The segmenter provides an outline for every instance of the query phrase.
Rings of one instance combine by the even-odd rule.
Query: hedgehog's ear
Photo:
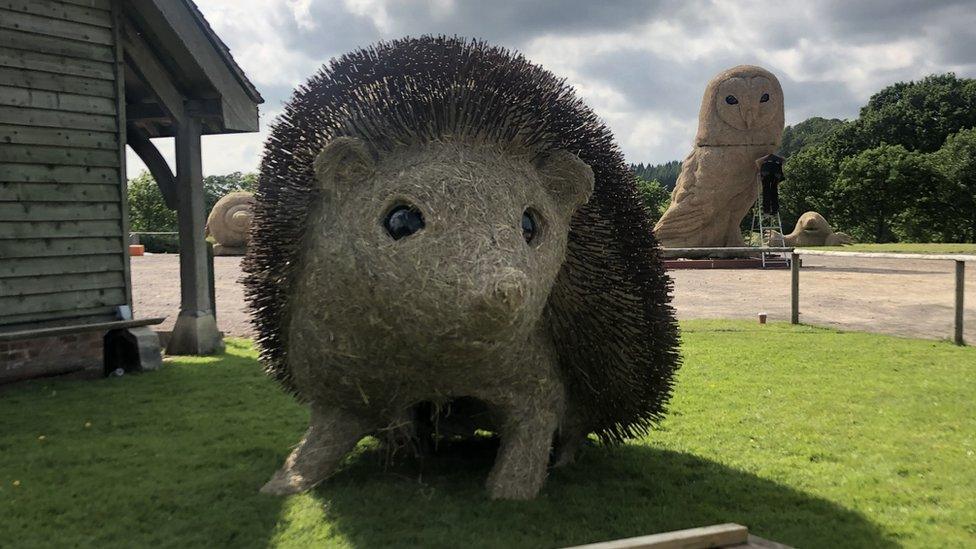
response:
[[[542,178],[543,184],[548,192],[562,205],[574,210],[588,201],[594,187],[594,175],[592,169],[576,155],[564,150],[556,150],[537,160],[536,165]]]
[[[313,164],[316,182],[319,188],[331,193],[341,191],[346,185],[365,178],[372,174],[375,167],[375,161],[362,141],[351,137],[338,137],[326,144],[316,157]]]

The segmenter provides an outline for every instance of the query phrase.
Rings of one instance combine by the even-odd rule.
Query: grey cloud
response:
[[[794,123],[811,116],[850,118],[867,101],[864,90],[957,67],[961,76],[976,77],[976,6],[970,1],[869,0],[865,1],[830,0],[811,4],[796,2],[736,2],[736,20],[757,26],[746,30],[758,43],[744,45],[745,51],[738,51],[732,46],[694,62],[678,62],[683,43],[666,44],[676,55],[649,53],[640,42],[660,39],[636,30],[655,21],[665,22],[684,35],[707,41],[710,35],[727,34],[729,3],[725,0],[658,1],[626,0],[614,3],[589,0],[494,1],[456,0],[451,8],[435,8],[433,3],[417,0],[389,1],[384,4],[391,28],[381,31],[370,17],[352,14],[340,0],[314,0],[308,13],[314,30],[285,17],[269,30],[285,42],[284,56],[296,51],[322,64],[335,56],[379,40],[419,34],[447,34],[481,38],[516,49],[525,49],[534,39],[551,36],[598,41],[600,34],[633,34],[635,43],[612,52],[584,54],[576,68],[582,83],[600,83],[623,95],[633,117],[662,115],[691,121],[687,134],[673,136],[682,150],[690,138],[706,81],[727,67],[745,63],[765,66],[781,77],[786,95],[788,120]],[[816,77],[846,73],[836,54],[838,47],[893,43],[907,39],[919,47],[914,65],[888,70],[868,65],[859,68],[865,80],[854,82]],[[632,161],[665,160],[679,147],[669,144],[645,151],[640,143],[621,142],[625,149],[642,153]],[[265,111],[276,111],[292,92],[289,82],[260,88],[267,100]],[[771,62],[772,53],[793,49],[797,72],[814,81],[797,81]],[[261,38],[229,35],[222,37],[233,50],[237,41]],[[250,73],[260,72],[261,67],[244,67]],[[206,14],[206,1],[200,4]]]

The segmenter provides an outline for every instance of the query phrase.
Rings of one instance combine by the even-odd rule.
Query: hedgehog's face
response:
[[[575,156],[561,152],[540,160],[490,146],[446,142],[434,143],[373,158],[358,140],[342,137],[329,144],[316,160],[316,178],[321,188],[319,212],[311,214],[310,259],[305,281],[317,287],[304,293],[323,296],[321,306],[343,319],[344,329],[367,332],[385,342],[394,341],[399,347],[410,342],[424,351],[482,348],[527,336],[541,316],[551,288],[564,260],[571,215],[589,198],[593,184],[592,170]]]

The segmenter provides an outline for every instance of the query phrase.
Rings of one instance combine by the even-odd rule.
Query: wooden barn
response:
[[[191,0],[0,0],[0,383],[40,376],[79,372],[97,375],[120,367],[127,370],[151,368],[160,363],[158,337],[147,327],[162,320],[141,318],[133,311],[129,263],[125,157],[128,144],[148,166],[169,206],[178,212],[180,238],[181,306],[167,350],[170,354],[209,354],[223,346],[212,306],[201,167],[201,135],[257,131],[260,96]],[[152,142],[151,137],[175,137],[176,169],[174,174]]]

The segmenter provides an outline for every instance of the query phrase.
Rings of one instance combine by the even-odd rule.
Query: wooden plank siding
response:
[[[25,69],[0,66],[0,80],[10,86],[16,86],[36,90],[42,90],[80,94],[97,97],[114,98],[115,93],[113,82],[105,80]]]
[[[117,134],[110,132],[99,132],[87,130],[72,130],[57,128],[49,128],[0,124],[0,143],[6,143],[28,145],[39,145],[60,146],[85,149],[96,149],[117,150],[118,146]]]
[[[114,319],[116,306],[131,303],[129,292],[124,186],[124,101],[119,64],[122,59],[116,19],[117,0],[0,0],[0,330],[5,331]]]

